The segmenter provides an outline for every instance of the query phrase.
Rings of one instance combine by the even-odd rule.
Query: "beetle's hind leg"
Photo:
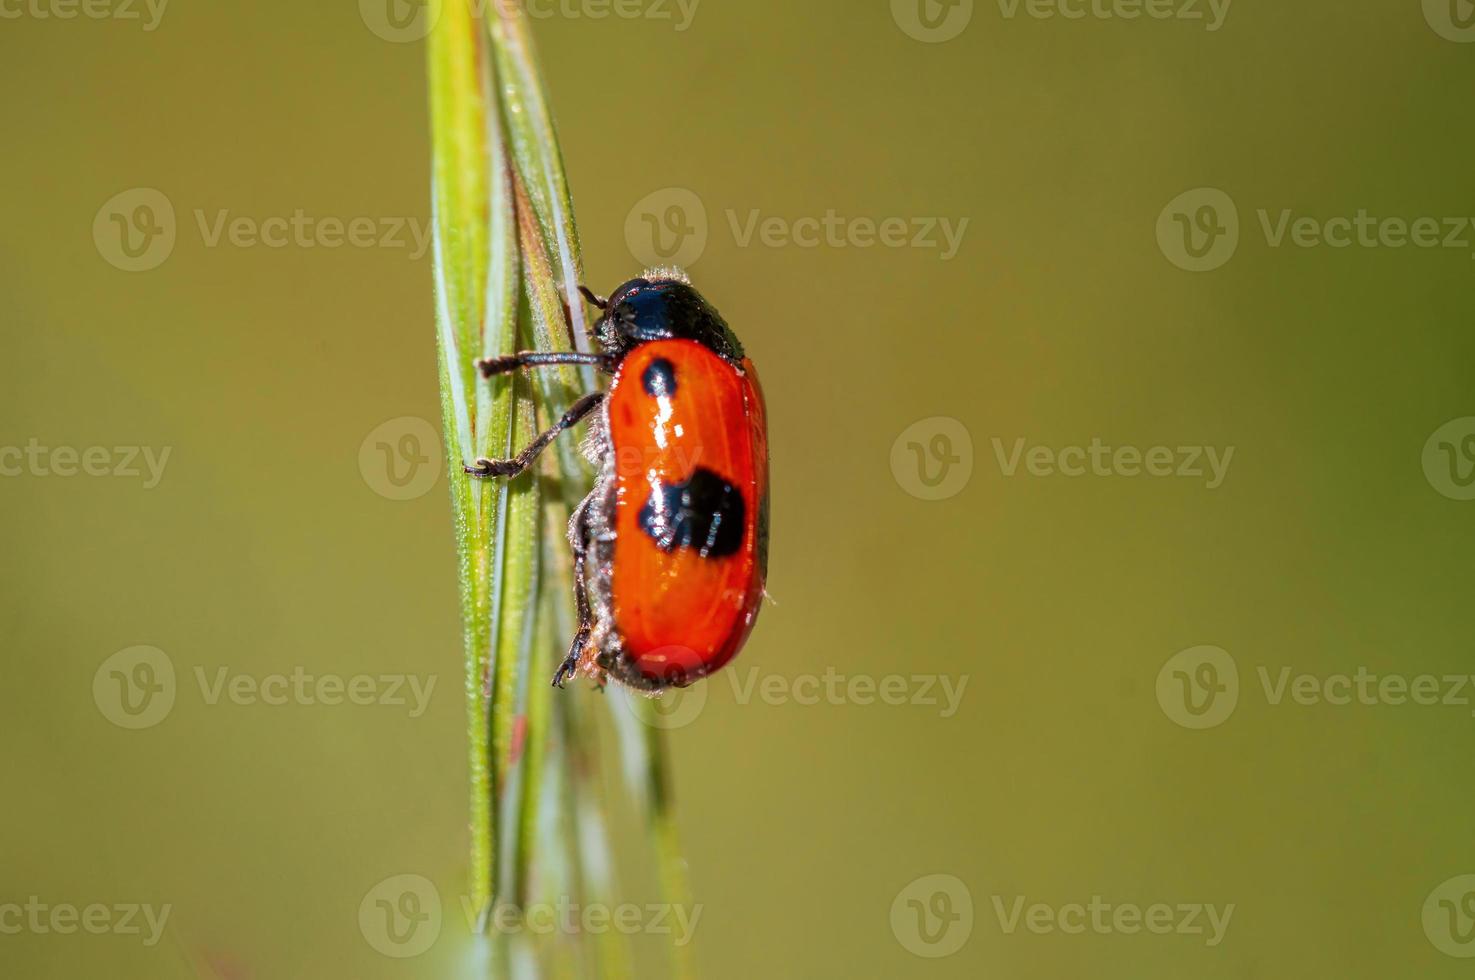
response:
[[[602,392],[593,392],[579,399],[559,420],[553,427],[539,435],[531,444],[515,457],[508,459],[478,459],[471,465],[463,467],[464,471],[473,478],[484,479],[495,477],[515,477],[528,469],[542,452],[562,432],[573,427],[603,402],[606,395]]]
[[[561,688],[566,680],[575,674],[592,632],[593,620],[588,594],[586,567],[592,533],[589,518],[589,507],[594,494],[590,493],[577,508],[570,522],[569,537],[574,557],[573,572],[576,606],[579,624],[567,655],[555,673],[552,682],[553,686]]]

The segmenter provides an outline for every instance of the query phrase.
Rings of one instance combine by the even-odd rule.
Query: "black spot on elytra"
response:
[[[656,358],[647,367],[642,375],[642,385],[647,394],[653,397],[672,397],[676,394],[677,386],[674,364],[664,358]]]
[[[704,558],[718,558],[736,553],[743,544],[745,505],[740,491],[713,471],[699,466],[686,482],[663,484],[653,490],[638,516],[639,525],[663,551],[672,552],[679,548],[693,548]]]

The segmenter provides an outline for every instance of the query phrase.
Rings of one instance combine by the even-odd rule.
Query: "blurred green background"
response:
[[[693,942],[704,977],[1466,977],[1472,941],[1474,682],[1455,692],[1442,677],[1468,673],[1475,444],[1475,205],[1466,96],[1475,73],[1469,3],[1152,4],[1170,17],[1119,17],[1140,7],[869,0],[646,2],[548,1],[535,27],[579,215],[591,284],[602,292],[676,249],[759,363],[769,400],[775,499],[769,605],[746,652],[671,729],[682,829],[701,915]],[[429,219],[424,51],[393,1],[89,6],[0,2],[5,383],[0,391],[1,722],[6,790],[0,814],[0,975],[17,978],[430,977],[454,973],[453,929],[423,958],[382,957],[359,930],[359,902],[388,875],[426,875],[457,919],[467,837],[458,612],[443,456],[414,419],[438,420],[430,262],[407,231]],[[410,674],[435,685],[424,708],[207,697],[224,676]],[[1234,449],[1223,478],[1146,475],[1128,454],[1077,477],[1049,472],[1043,456],[1097,440],[1110,447]],[[114,654],[142,645],[164,652],[178,688],[167,717],[130,731],[108,706]],[[17,926],[31,896],[45,905],[170,905],[162,939]],[[1439,247],[1396,246],[1397,228],[1341,248],[1274,238],[1285,211],[1309,237],[1360,210],[1377,219],[1440,219]],[[1361,667],[1378,678],[1433,675],[1458,704],[1416,704],[1391,685],[1344,706],[1278,692],[1285,670],[1336,696]],[[1094,896],[1113,907],[1173,906],[1166,935],[1075,915]],[[1221,937],[1178,905],[1234,906]],[[616,813],[623,841],[643,847],[638,819]],[[353,219],[368,219],[358,243],[330,244]],[[637,867],[626,898],[655,900]],[[92,446],[95,473],[64,476]],[[866,230],[902,218],[904,237]]]

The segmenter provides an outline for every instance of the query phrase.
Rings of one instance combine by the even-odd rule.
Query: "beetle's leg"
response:
[[[524,367],[539,367],[569,365],[592,365],[607,372],[611,370],[609,358],[603,354],[575,352],[551,352],[525,351],[510,355],[476,361],[475,366],[485,378],[515,371]]]
[[[587,511],[594,494],[590,493],[578,507],[571,521],[569,538],[574,556],[573,571],[576,606],[579,624],[567,655],[555,673],[552,683],[555,687],[562,687],[564,682],[574,675],[592,630],[592,613],[588,595],[586,567],[591,531]]]
[[[602,403],[605,396],[603,392],[595,392],[584,396],[573,405],[552,428],[542,433],[517,456],[509,459],[477,459],[473,465],[462,467],[466,473],[475,478],[514,477],[525,471],[560,433],[574,426]]]

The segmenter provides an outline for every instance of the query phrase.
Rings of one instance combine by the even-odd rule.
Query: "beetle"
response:
[[[555,686],[580,673],[602,684],[607,675],[647,695],[687,685],[714,672],[735,657],[752,631],[765,590],[769,532],[769,465],[765,402],[756,372],[734,332],[679,269],[656,269],[623,284],[605,301],[582,286],[581,293],[603,313],[590,332],[600,347],[599,353],[528,351],[476,362],[486,379],[519,369],[588,364],[610,375],[608,390],[588,393],[514,458],[476,460],[464,470],[473,478],[513,477],[525,471],[561,433],[591,418],[583,452],[599,470],[595,485],[570,518],[568,536],[573,552],[578,629],[552,681]]]

